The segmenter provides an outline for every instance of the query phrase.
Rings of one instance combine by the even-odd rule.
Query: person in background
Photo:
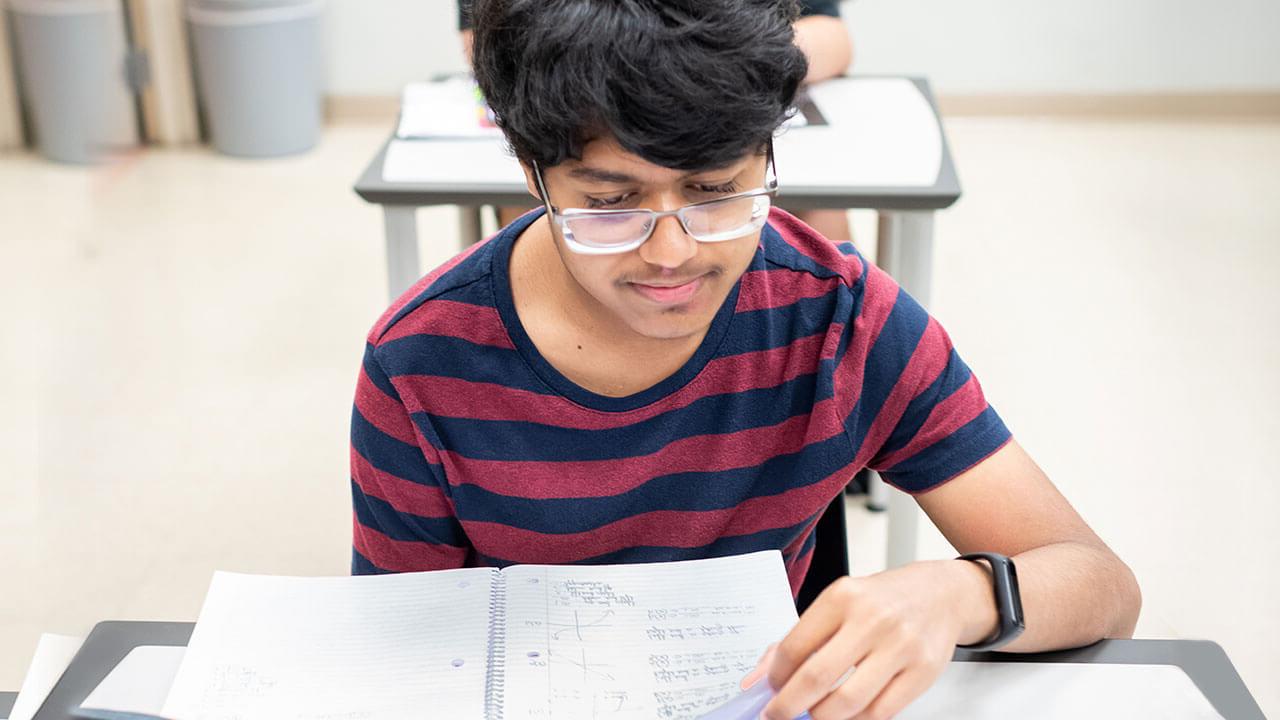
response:
[[[809,65],[804,84],[811,84],[841,76],[850,69],[853,58],[853,47],[849,33],[840,16],[838,0],[799,0],[799,17],[793,24],[795,43],[804,53]],[[797,211],[796,215],[828,239],[838,243],[852,240],[852,233],[846,211],[838,209],[813,209]],[[472,56],[472,11],[475,0],[459,0],[457,4],[462,47],[470,65]],[[497,209],[499,225],[504,227],[529,209],[524,207],[501,207]]]

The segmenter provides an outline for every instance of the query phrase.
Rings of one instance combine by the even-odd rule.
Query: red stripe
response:
[[[402,309],[411,303],[436,280],[460,264],[487,244],[493,238],[489,238],[472,246],[460,253],[419,280],[392,303],[375,324],[367,339],[371,343],[376,344],[379,338],[386,330],[389,323]]]
[[[399,477],[376,468],[353,447],[350,452],[351,474],[357,485],[365,495],[385,501],[397,512],[427,518],[453,518],[456,514],[453,504],[440,487],[433,487]]]
[[[395,540],[373,529],[363,526],[353,516],[353,547],[363,556],[377,567],[394,572],[406,572],[462,568],[468,555],[468,549],[444,545],[438,545],[424,542]]]
[[[935,320],[931,317],[925,330],[902,373],[873,421],[857,454],[858,461],[865,463],[881,448],[893,431],[905,412],[907,406],[913,400],[939,376],[948,363],[951,349],[949,339]],[[879,469],[883,467],[877,464],[873,469]]]
[[[381,432],[403,442],[416,445],[418,435],[415,427],[409,418],[406,409],[395,399],[387,395],[370,379],[362,366],[358,380],[354,403],[357,410],[365,419]]]
[[[825,508],[851,477],[854,466],[850,465],[816,483],[772,496],[750,499],[733,508],[703,511],[657,511],[638,514],[584,532],[560,534],[541,533],[492,522],[462,520],[463,529],[481,554],[510,558],[515,562],[570,563],[640,545],[659,545],[671,547],[693,548],[705,546],[721,538],[755,533],[796,524]]]
[[[762,271],[750,271],[743,274],[741,278],[739,294],[735,312],[744,312],[783,307],[794,303],[802,299],[821,297],[833,291],[839,283],[839,279],[819,278],[808,272],[788,269],[775,269]]]
[[[769,222],[788,245],[820,266],[839,274],[845,283],[852,286],[862,274],[862,263],[858,257],[844,255],[835,244],[821,235],[815,230],[794,216],[779,208],[775,207],[770,210]]]
[[[975,376],[971,375],[968,381],[948,397],[934,406],[924,424],[907,445],[884,457],[876,459],[875,464],[879,467],[888,469],[909,458],[928,447],[948,437],[982,413],[988,405]]]
[[[802,585],[805,579],[812,560],[815,548],[811,547],[808,552],[797,558],[787,567],[788,578],[793,598],[798,597]]]
[[[841,398],[842,404],[838,411],[841,417],[847,417],[860,397],[866,362],[870,352],[883,329],[897,301],[899,286],[889,275],[872,265],[865,282],[861,310],[855,319],[851,338],[833,375],[833,382],[837,397]]]
[[[800,452],[804,447],[844,432],[843,420],[832,412],[833,400],[817,403],[812,413],[793,417],[779,424],[713,436],[705,435],[679,438],[653,454],[619,459],[562,462],[481,460],[462,457],[447,451],[443,453],[446,476],[451,485],[470,484],[498,494],[533,499],[604,497],[621,494],[637,488],[655,477],[685,472],[721,472],[737,468],[755,467],[778,455]]]
[[[384,334],[378,342],[382,344],[411,335],[424,334],[459,338],[476,344],[511,349],[515,347],[509,336],[496,308],[448,300],[432,299],[410,312]]]
[[[457,378],[419,375],[402,375],[395,378],[397,389],[405,396],[425,402],[424,410],[440,416],[545,424],[568,428],[598,430],[625,427],[683,407],[711,395],[740,393],[752,389],[772,387],[813,371],[822,357],[833,357],[836,345],[821,334],[799,339],[784,347],[720,358],[710,361],[695,379],[679,391],[660,401],[628,412],[602,412],[583,407],[559,395],[549,395],[488,383],[479,383]]]

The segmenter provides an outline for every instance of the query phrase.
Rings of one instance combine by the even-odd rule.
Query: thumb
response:
[[[744,690],[752,686],[764,676],[768,669],[772,661],[775,651],[777,643],[772,643],[767,648],[754,669],[744,676],[740,682],[740,688]]]

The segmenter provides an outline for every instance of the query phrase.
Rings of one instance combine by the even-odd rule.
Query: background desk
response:
[[[779,200],[789,208],[870,208],[880,211],[876,262],[927,308],[931,286],[934,211],[951,206],[962,193],[929,83],[925,78],[850,77],[828,81],[810,91],[829,125],[788,129],[775,141],[780,185]],[[415,209],[428,205],[455,204],[479,209],[480,204],[528,206],[533,202],[515,160],[503,161],[501,144],[492,140],[444,141],[398,141],[389,138],[364,171],[353,189],[362,199],[383,206],[389,295],[394,300],[421,277]],[[889,509],[887,567],[901,566],[915,559],[919,512],[914,499],[902,493],[889,493],[877,477],[871,482],[870,505]],[[481,239],[478,213],[470,213],[464,228],[464,245]],[[398,150],[411,150],[409,162],[401,151],[387,180],[388,156],[395,142],[405,142]]]
[[[1169,640],[1110,640],[1081,649],[1028,655],[970,652],[957,649],[954,659],[963,662],[1048,662],[1175,665],[1183,670],[1223,717],[1229,720],[1265,720],[1263,715],[1227,656],[1217,644],[1205,641]],[[97,625],[36,716],[34,720],[70,720],[71,712],[80,702],[133,647],[140,645],[186,645],[194,625],[190,623],[138,622],[104,622]]]

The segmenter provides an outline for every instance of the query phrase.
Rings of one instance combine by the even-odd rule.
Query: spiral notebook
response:
[[[694,718],[739,693],[739,679],[751,670],[767,645],[783,637],[797,618],[780,554],[774,551],[710,560],[606,566],[517,566],[359,577],[299,578],[217,573],[160,715],[183,720],[372,720],[432,717],[538,720],[555,717]]]

